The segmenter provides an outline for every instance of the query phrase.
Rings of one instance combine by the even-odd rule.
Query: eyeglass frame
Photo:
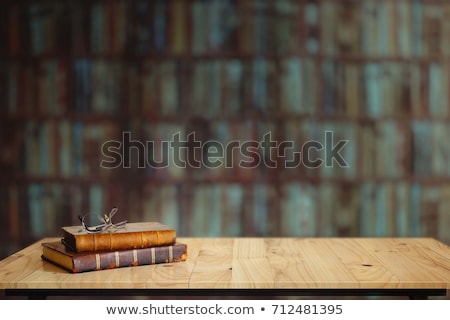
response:
[[[115,228],[122,228],[126,226],[127,220],[124,220],[117,223],[113,223],[112,220],[113,216],[118,212],[118,208],[117,207],[113,207],[109,213],[110,214],[104,214],[104,216],[103,217],[99,215],[98,216],[99,220],[104,223],[94,226],[88,226],[85,222],[86,217],[87,215],[82,216],[78,216],[79,219],[82,225],[84,230],[88,233],[99,233],[107,230],[112,227]]]

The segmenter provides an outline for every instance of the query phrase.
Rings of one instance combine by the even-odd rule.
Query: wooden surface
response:
[[[74,288],[85,289],[98,288],[268,288],[322,288],[339,289],[343,288],[420,289],[450,289],[450,247],[431,238],[179,238],[178,241],[186,243],[188,247],[188,258],[186,262],[125,268],[76,274],[71,274],[56,266],[42,260],[40,242],[34,244],[0,262],[0,289],[9,289]],[[58,240],[48,238],[41,241]]]

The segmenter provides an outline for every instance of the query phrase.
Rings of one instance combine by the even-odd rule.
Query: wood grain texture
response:
[[[45,241],[55,241],[55,238],[47,238],[22,250],[0,262],[0,289],[59,288],[101,289],[106,288],[267,288],[313,288],[348,289],[356,288],[369,289],[450,289],[450,247],[431,238],[180,238],[179,241],[187,244],[188,256],[185,262],[124,268],[77,274],[72,274],[56,266],[41,259],[41,243]]]

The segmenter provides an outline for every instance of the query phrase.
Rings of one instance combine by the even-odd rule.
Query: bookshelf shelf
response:
[[[381,177],[377,176],[357,177],[322,177],[318,175],[313,176],[295,175],[295,173],[288,176],[260,175],[246,178],[230,176],[208,177],[193,177],[188,174],[184,177],[180,178],[157,178],[149,176],[140,179],[132,178],[136,181],[136,185],[150,186],[155,185],[159,186],[170,185],[189,186],[193,184],[237,184],[242,185],[265,184],[286,184],[298,182],[321,186],[320,185],[325,183],[343,185],[359,185],[364,183],[381,184],[389,183],[393,184],[406,183],[411,184],[444,186],[450,184],[450,176],[439,176],[441,177],[422,175],[409,175],[397,177]],[[39,184],[50,184],[89,185],[96,184],[108,186],[110,183],[119,184],[124,181],[128,183],[127,177],[110,177],[110,178],[91,176],[87,177],[73,176],[69,177],[53,176],[6,175],[2,178],[5,183],[18,185]]]
[[[10,250],[47,236],[58,236],[61,225],[74,223],[79,212],[102,212],[115,204],[128,210],[130,220],[157,219],[178,229],[181,236],[431,236],[449,244],[450,212],[450,151],[447,142],[450,131],[450,70],[450,24],[445,18],[450,6],[446,1],[394,0],[375,1],[291,0],[264,1],[260,0],[134,0],[62,1],[30,0],[1,2],[0,7],[0,86],[0,141],[3,149],[0,159],[0,206],[6,222],[0,232],[12,244]],[[213,141],[225,147],[231,142],[255,142],[259,146],[240,155],[226,149],[222,157],[231,167],[208,168],[203,162],[200,168],[182,168],[172,165],[157,169],[146,161],[151,154],[161,160],[168,147],[163,145],[178,132],[183,142],[191,132],[202,147]],[[340,140],[347,141],[341,152],[349,167],[338,166],[335,162],[315,168],[307,168],[304,161],[327,157],[325,150],[302,149],[311,140],[331,149]],[[99,165],[106,157],[103,148],[106,141],[120,141],[122,168],[106,169]],[[189,144],[181,154],[204,162],[205,151]],[[276,145],[269,150],[261,147],[267,132]],[[287,169],[286,159],[295,160],[296,152],[303,163]],[[252,169],[239,168],[239,161],[254,165]],[[292,148],[282,143],[293,142]]]
[[[450,114],[445,116],[415,115],[400,114],[375,116],[363,115],[329,114],[318,113],[308,114],[296,114],[282,113],[277,111],[265,114],[257,113],[242,113],[238,115],[211,115],[213,116],[192,114],[182,115],[158,115],[150,113],[138,113],[123,112],[111,114],[109,113],[95,113],[86,111],[84,112],[75,112],[60,114],[32,114],[22,115],[6,113],[0,114],[0,121],[4,123],[24,123],[30,121],[41,123],[51,121],[61,121],[90,123],[94,124],[111,122],[122,123],[132,122],[137,123],[176,123],[186,125],[193,122],[201,121],[205,121],[213,123],[218,122],[235,122],[270,123],[279,124],[284,122],[303,121],[307,121],[319,124],[323,122],[350,123],[354,123],[362,126],[374,124],[387,121],[410,124],[415,122],[446,123],[450,122]]]

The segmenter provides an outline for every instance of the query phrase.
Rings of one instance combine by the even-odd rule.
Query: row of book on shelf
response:
[[[0,139],[6,156],[0,158],[0,166],[10,173],[37,178],[52,178],[91,177],[99,179],[117,178],[125,175],[137,175],[155,180],[210,179],[229,177],[247,180],[276,175],[281,179],[292,177],[311,178],[394,178],[431,175],[448,177],[450,173],[450,149],[447,142],[449,127],[447,121],[415,120],[408,122],[392,119],[372,122],[296,120],[274,121],[244,121],[222,121],[182,123],[150,123],[134,121],[124,124],[109,122],[94,123],[64,120],[27,121],[16,126],[5,125],[0,130]]]
[[[132,62],[102,59],[77,59],[71,62],[61,59],[45,59],[34,65],[16,62],[0,65],[0,81],[5,89],[0,94],[0,103],[5,106],[5,115],[22,117],[27,116],[87,114],[165,117],[196,116],[207,118],[222,117],[235,117],[243,113],[281,116],[304,115],[361,117],[378,119],[386,116],[449,117],[449,95],[446,89],[449,84],[449,70],[447,62],[437,60],[428,62],[394,61],[371,61],[357,62],[326,59],[317,61],[313,58],[294,57],[279,59],[256,58],[244,60],[234,59],[214,59],[190,61],[179,61],[143,59]]]
[[[377,182],[368,181],[359,183],[327,183],[315,184],[303,182],[284,183],[279,185],[268,183],[241,184],[235,183],[176,184],[137,186],[100,185],[96,184],[81,186],[62,184],[36,184],[29,186],[2,186],[2,212],[6,213],[2,234],[10,239],[19,239],[20,233],[28,229],[28,234],[36,239],[48,236],[57,236],[56,230],[65,225],[79,225],[77,215],[103,213],[113,205],[117,205],[129,221],[157,221],[174,227],[183,236],[353,236],[432,236],[450,242],[448,231],[450,224],[450,190],[446,183],[390,182]]]
[[[340,2],[327,0],[317,1],[295,1],[285,0],[271,1],[193,0],[152,1],[141,0],[132,2],[120,1],[98,1],[91,4],[81,3],[35,2],[23,6],[12,4],[3,7],[3,13],[11,18],[4,19],[7,32],[4,38],[10,41],[4,43],[5,53],[16,55],[29,51],[33,56],[58,51],[81,53],[123,54],[131,52],[138,54],[156,53],[191,54],[214,53],[228,51],[244,54],[284,53],[301,50],[310,53],[340,54],[391,55],[410,57],[440,54],[450,55],[450,47],[446,40],[450,33],[450,24],[445,18],[450,9],[450,5],[444,1],[414,1],[372,0]]]
[[[94,226],[83,225],[75,225],[62,227],[62,237],[55,241],[42,242],[42,259],[63,268],[72,273],[76,273],[137,266],[181,262],[187,260],[187,244],[177,241],[177,234],[175,229],[159,222],[133,222],[122,224],[113,224],[111,215],[104,215],[103,224],[98,224]]]

